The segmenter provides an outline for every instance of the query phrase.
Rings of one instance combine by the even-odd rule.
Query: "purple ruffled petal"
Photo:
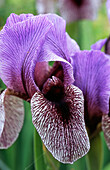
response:
[[[106,4],[107,10],[107,12],[109,20],[110,22],[110,0],[107,0]]]
[[[36,7],[38,14],[49,13],[55,13],[56,11],[56,4],[57,0],[37,0],[36,3]]]
[[[18,23],[13,25],[13,27],[8,28],[4,29],[0,35],[0,46],[1,50],[0,51],[0,76],[4,82],[8,87],[8,88],[13,89],[16,91],[21,91],[19,92],[25,93],[27,92],[29,96],[32,96],[38,88],[37,87],[34,81],[34,71],[37,60],[37,57],[42,46],[44,42],[45,38],[46,35],[52,25],[50,21],[44,16],[37,16],[35,17],[31,17],[28,19],[22,22],[18,22]]]
[[[101,50],[103,46],[104,46],[107,41],[107,37],[106,39],[102,39],[98,41],[90,47],[92,48],[90,49],[97,50]]]
[[[109,110],[108,111],[109,106],[110,88],[110,60],[103,52],[99,51],[82,51],[76,53],[73,58],[73,62],[74,76],[75,80],[74,85],[75,85],[81,89],[84,95],[85,103],[85,113],[87,116],[88,114],[90,118],[94,116],[96,117],[96,116],[104,114],[108,114]]]
[[[69,35],[66,33],[67,47],[67,48],[69,52],[70,56],[73,56],[75,52],[80,50],[80,48],[76,42],[75,40],[71,39]]]
[[[28,19],[30,19],[28,18],[35,16],[32,14],[23,14],[17,15],[13,13],[8,17],[8,18],[5,25],[5,29],[7,27],[11,27],[15,24],[19,22],[22,22]]]
[[[104,136],[108,147],[110,150],[110,117],[107,115],[103,115],[102,118],[102,129],[104,133]]]
[[[63,17],[64,18],[68,21],[66,22],[71,22],[75,20],[86,19],[95,19],[97,15],[98,8],[100,7],[101,1],[102,0],[83,0],[79,1],[75,0],[68,0],[68,3],[67,0],[59,0],[59,6],[61,14]]]
[[[5,124],[3,126],[2,132],[0,136],[0,148],[3,149],[7,148],[13,144],[17,138],[22,127],[24,118],[24,110],[23,103],[22,99],[16,97],[11,95],[8,95],[6,94],[7,90],[6,90],[1,94],[0,99],[0,106],[1,104],[3,108],[2,109],[0,114],[1,114],[3,118],[2,120],[0,115],[0,127],[1,129],[1,124]],[[5,118],[5,122],[4,120]]]
[[[85,155],[88,151],[90,146],[88,137],[85,126],[84,118],[83,97],[82,92],[76,87],[72,85],[65,87],[65,88],[64,94],[65,92],[64,99],[65,103],[67,106],[65,109],[65,105],[59,104],[60,105],[55,105],[55,103],[50,101],[45,98],[41,92],[36,92],[32,98],[31,101],[32,121],[46,147],[52,154],[56,159],[64,163],[72,163],[81,157]]]
[[[71,60],[71,54],[73,54],[70,49],[70,47],[74,50],[78,49],[78,46],[77,46],[75,41],[70,40],[70,38],[68,38],[66,33],[65,30],[65,22],[62,18],[57,16],[58,15],[52,14],[47,14],[48,19],[53,23],[53,26],[49,32],[46,37],[45,42],[43,45],[40,53],[38,59],[39,62],[46,61],[61,61],[62,66],[64,67],[65,83],[69,83],[70,84],[74,81],[73,77],[72,68],[71,64],[69,63]],[[76,49],[74,47],[75,45]],[[69,44],[67,43],[70,43],[70,45]]]

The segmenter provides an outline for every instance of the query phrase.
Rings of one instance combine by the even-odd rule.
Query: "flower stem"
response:
[[[89,170],[100,170],[102,169],[103,161],[103,151],[102,142],[100,134],[98,134],[98,135],[90,140],[90,150],[86,156],[87,168]]]
[[[34,133],[34,159],[35,163],[34,161],[35,165],[35,170],[46,170],[46,167],[44,159],[44,155],[42,146],[42,142],[39,135],[36,130],[35,128]]]
[[[65,164],[61,163],[60,166],[59,170],[67,170],[67,164]]]
[[[89,50],[90,49],[93,42],[94,42],[93,37],[94,37],[93,34],[94,36],[93,32],[93,28],[92,21],[84,20],[80,20],[82,21],[78,21],[78,43],[82,51],[83,50]]]

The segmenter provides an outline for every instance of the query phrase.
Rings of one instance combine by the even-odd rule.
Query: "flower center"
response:
[[[67,123],[69,118],[70,113],[69,109],[69,105],[68,104],[65,100],[65,92],[64,87],[62,81],[58,78],[54,76],[51,77],[53,78],[48,78],[48,79],[43,86],[42,93],[43,93],[45,98],[50,101],[54,103],[52,104],[56,106],[54,107],[57,109],[57,113],[61,116],[60,117],[64,123]]]

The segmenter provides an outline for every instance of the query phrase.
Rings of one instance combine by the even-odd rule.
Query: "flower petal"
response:
[[[102,118],[102,129],[104,133],[104,136],[108,147],[110,150],[110,117],[107,115],[103,115]]]
[[[48,62],[38,62],[36,65],[34,75],[36,84],[38,87],[42,86],[42,85],[45,81],[45,80],[48,76],[50,70],[50,66],[49,66]]]
[[[55,13],[56,11],[56,0],[37,0],[36,3],[36,7],[38,14],[49,13]]]
[[[95,127],[100,119],[102,114],[108,114],[109,110],[108,111],[109,106],[110,88],[110,60],[103,52],[99,51],[82,51],[76,53],[73,58],[73,68],[74,76],[75,80],[74,85],[81,89],[84,95],[85,105],[85,119],[87,115],[86,125],[91,126],[93,126],[91,128],[95,128]],[[97,119],[95,118],[99,116],[100,118]],[[93,117],[93,120],[90,120],[92,119]],[[95,123],[94,127],[93,125]],[[89,115],[89,119],[88,117]]]
[[[46,37],[45,43],[43,45],[40,53],[38,59],[39,62],[46,61],[61,61],[62,65],[64,68],[65,82],[70,84],[74,81],[73,76],[71,64],[68,62],[72,61],[70,60],[71,54],[72,54],[70,50],[70,46],[73,47],[72,49],[74,49],[74,44],[75,45],[77,49],[76,42],[73,43],[73,41],[69,39],[69,41],[67,35],[65,31],[65,21],[60,17],[54,14],[48,14],[46,15],[48,18],[53,24],[54,25],[49,32]],[[68,43],[70,44],[67,44]]]
[[[9,89],[13,89],[16,91],[21,91],[19,92],[25,93],[27,92],[29,96],[32,96],[36,90],[37,89],[38,89],[34,81],[34,71],[37,60],[37,57],[41,48],[43,43],[44,43],[45,36],[49,30],[52,25],[48,19],[44,16],[37,16],[35,17],[31,17],[23,22],[18,23],[13,25],[14,26],[10,28],[6,28],[0,35],[0,49],[1,47],[0,54],[0,76]]]
[[[106,4],[107,10],[107,12],[109,20],[110,22],[110,1],[108,0],[107,0]]]
[[[1,113],[4,118],[5,116],[5,122],[3,117],[3,121],[4,125],[1,136],[0,137],[0,148],[3,149],[7,148],[13,144],[17,138],[22,127],[24,118],[24,110],[23,103],[22,99],[18,98],[14,96],[8,95],[6,94],[7,90],[6,90],[1,94],[0,98],[1,97],[0,105],[4,106],[3,107],[3,110],[2,108],[0,115]],[[2,121],[0,119],[0,125]]]
[[[31,101],[32,119],[33,123],[39,134],[42,140],[47,148],[52,154],[56,159],[64,163],[72,163],[87,153],[89,149],[89,141],[85,126],[84,119],[83,97],[82,93],[76,86],[71,85],[67,87],[65,87],[65,93],[64,97],[65,103],[63,106],[62,104],[57,107],[54,102],[52,102],[46,99],[41,92],[36,92],[32,98]]]
[[[4,93],[6,92],[3,92],[0,96],[0,137],[2,133],[4,127],[5,119],[4,107],[3,103],[4,99]]]
[[[67,47],[69,51],[70,56],[73,56],[75,52],[80,50],[80,48],[76,42],[75,40],[71,39],[69,35],[66,33],[67,45]]]
[[[30,18],[30,17],[34,17],[34,15],[32,14],[23,14],[17,15],[13,13],[7,18],[7,20],[5,26],[6,27],[11,27],[15,24],[19,22],[22,22]]]
[[[101,3],[101,0],[91,0],[93,1],[89,0],[82,0],[77,2],[76,0],[68,0],[68,3],[67,0],[63,0],[61,1],[59,0],[59,6],[61,14],[63,17],[64,18],[68,21],[66,22],[71,22],[75,20],[86,19],[94,19],[96,18],[98,9]]]
[[[107,41],[107,37],[106,39],[102,39],[98,41],[90,47],[92,48],[90,49],[97,50],[101,50],[103,46],[104,46]]]

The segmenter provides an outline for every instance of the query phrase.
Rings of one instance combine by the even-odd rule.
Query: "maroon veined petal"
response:
[[[3,109],[2,109],[0,114],[5,118],[5,122],[3,118],[3,124],[4,124],[0,138],[0,149],[5,149],[12,145],[14,143],[18,136],[23,124],[24,118],[24,110],[23,103],[22,99],[19,98],[11,95],[8,95],[6,94],[7,90],[5,90],[0,97],[1,97],[0,104],[1,105],[3,106]],[[1,125],[1,119],[0,121],[0,127]]]
[[[103,115],[102,118],[102,129],[104,133],[104,136],[108,147],[110,150],[110,117],[107,115]]]
[[[4,126],[5,121],[5,117],[4,106],[3,104],[5,91],[0,95],[0,136],[1,136]]]
[[[32,121],[46,147],[52,154],[55,158],[61,162],[66,163],[72,163],[86,154],[90,148],[89,141],[85,126],[84,117],[83,96],[81,91],[76,87],[72,85],[69,85],[71,86],[65,87],[65,93],[64,97],[65,105],[58,105],[61,107],[58,107],[53,103],[45,98],[41,92],[36,92],[32,98],[31,101]]]

